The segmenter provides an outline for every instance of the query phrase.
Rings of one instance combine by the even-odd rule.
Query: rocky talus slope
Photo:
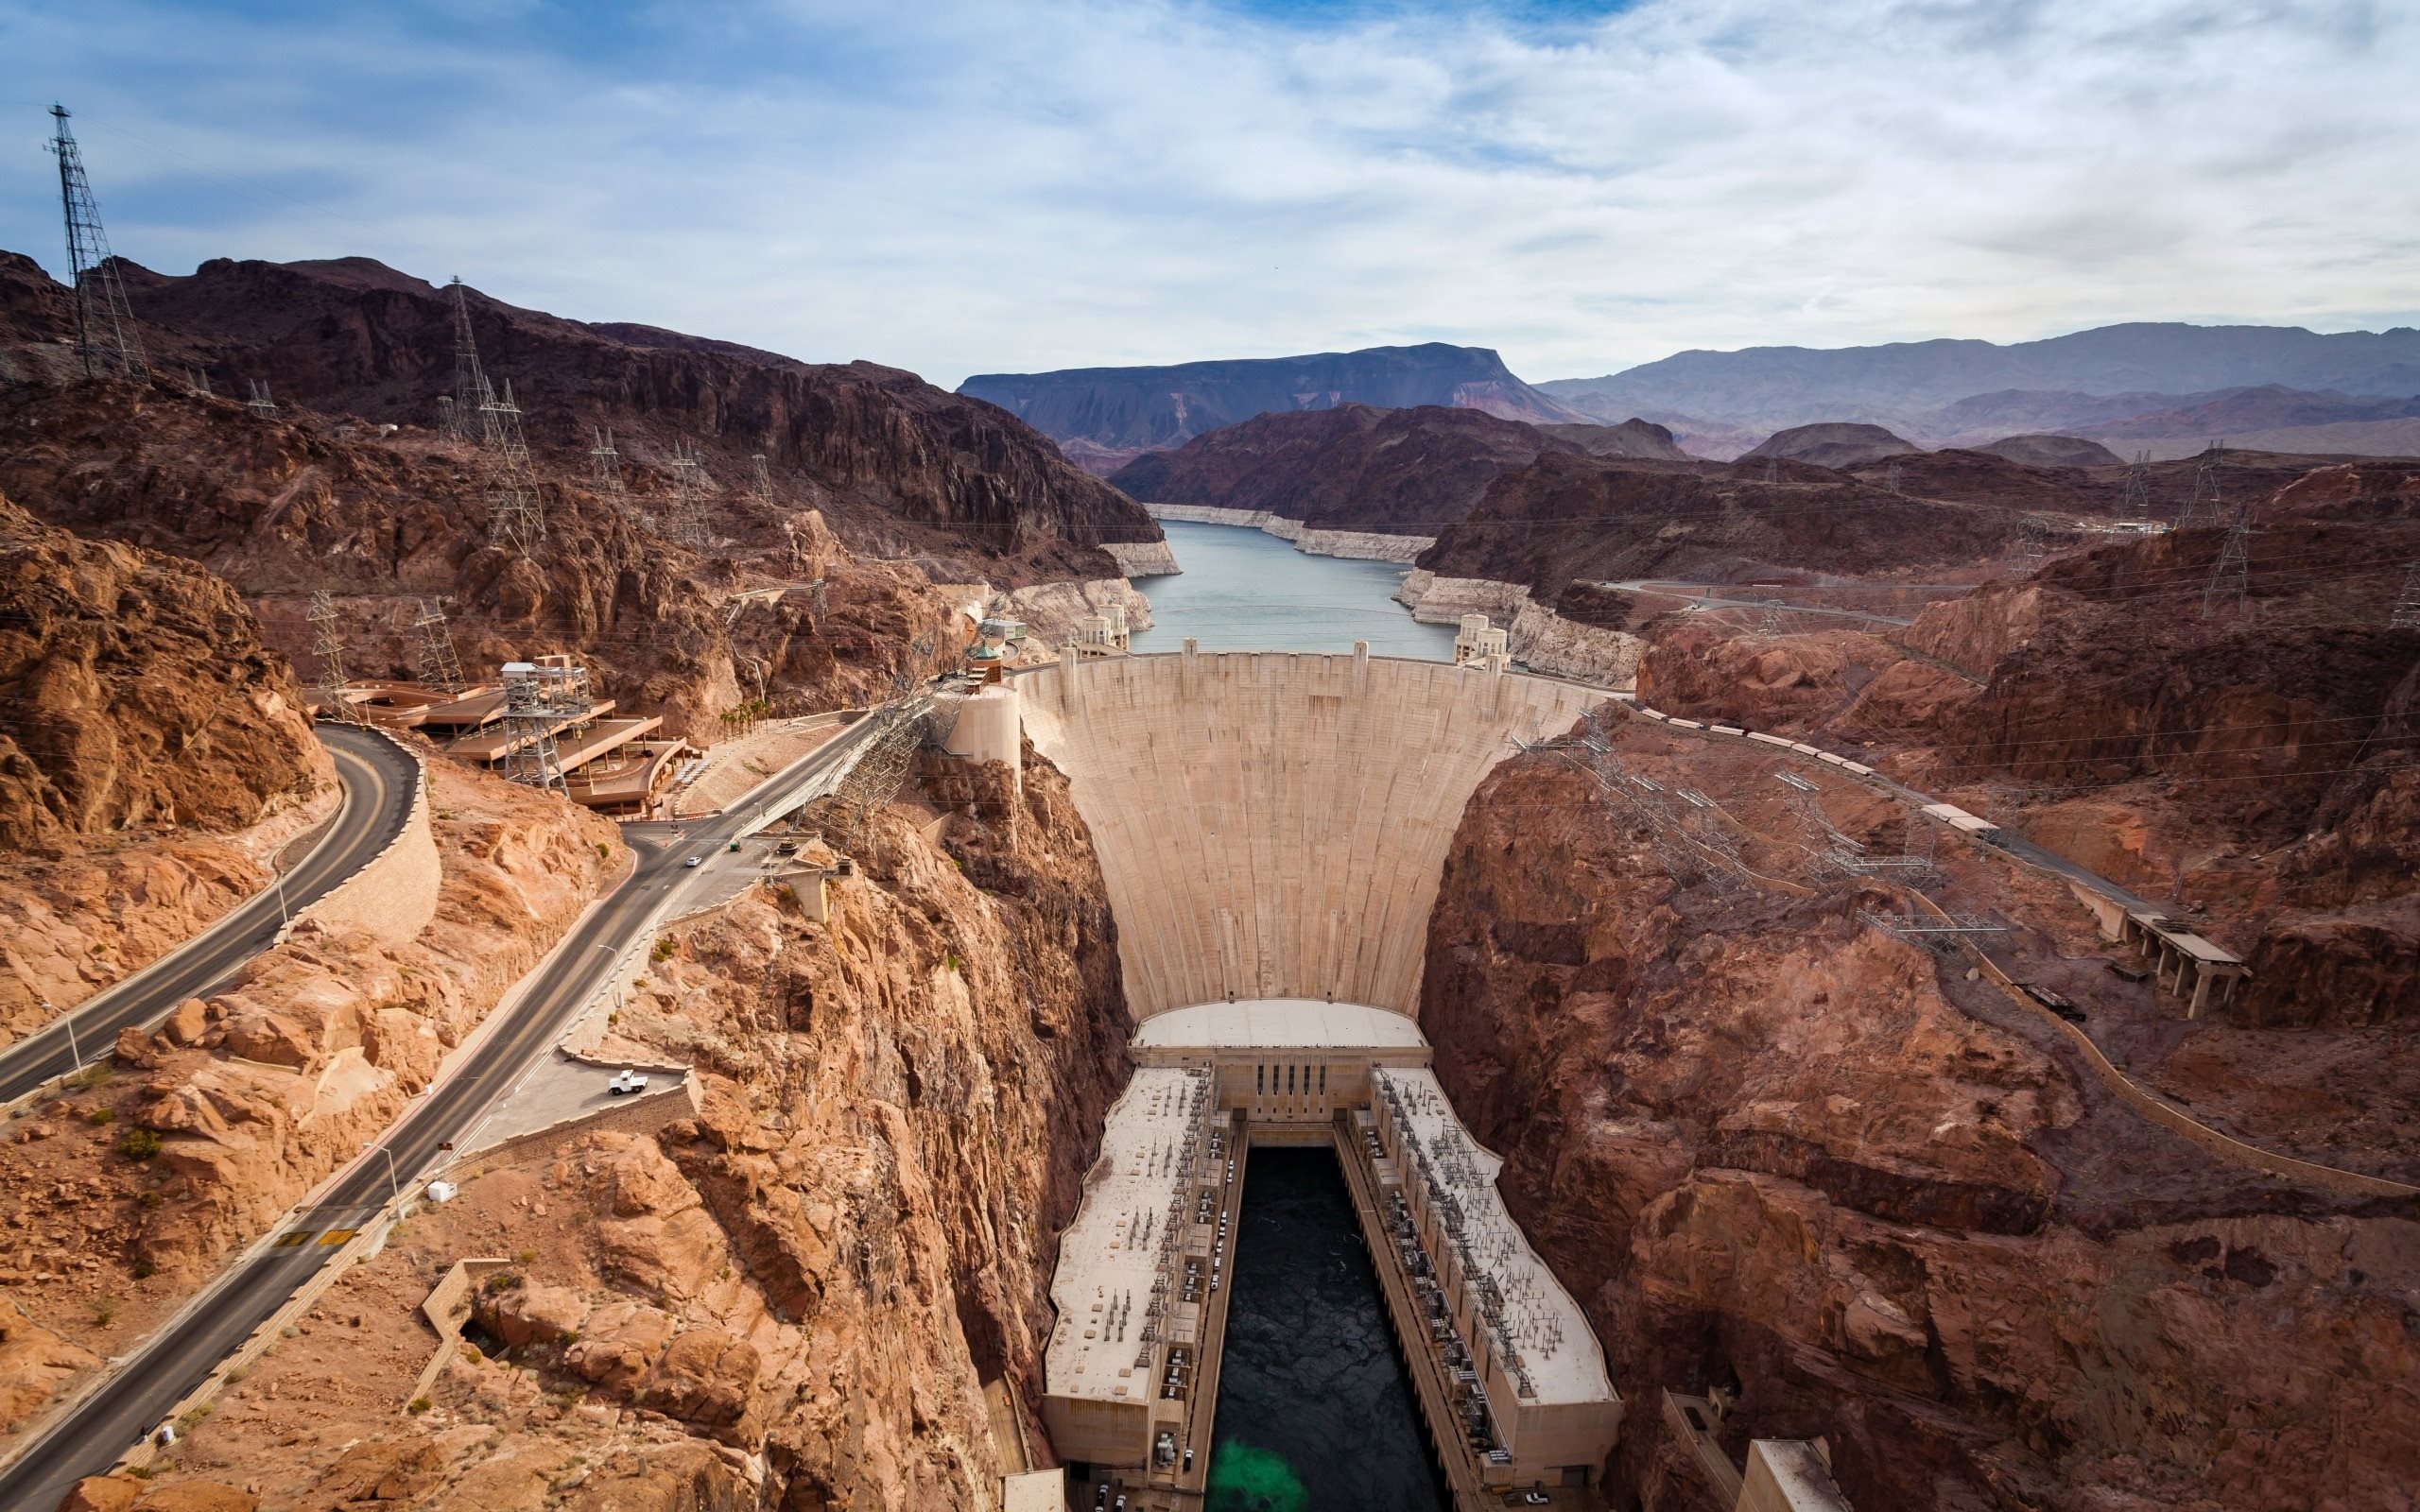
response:
[[[331,760],[307,728],[302,691],[285,661],[261,644],[255,623],[233,588],[188,560],[123,544],[80,540],[0,497],[0,1040],[13,1040],[169,950],[261,885],[277,849],[325,816],[337,800]]]
[[[1717,1507],[1706,1482],[1660,1420],[1658,1388],[1739,1392],[1721,1436],[1736,1459],[1749,1436],[1826,1437],[1842,1487],[1856,1506],[2200,1512],[2399,1505],[2409,1495],[2420,1411],[2407,1385],[2420,1368],[2420,1211],[2410,1203],[2351,1200],[2259,1177],[2152,1125],[2116,1098],[2046,1023],[1951,961],[1858,923],[1857,888],[1801,897],[1756,885],[1731,902],[1672,881],[1622,805],[1607,806],[1591,779],[1543,752],[1508,761],[1478,793],[1458,834],[1433,925],[1422,1012],[1442,1076],[1474,1132],[1508,1158],[1502,1181],[1515,1215],[1595,1322],[1630,1404],[1613,1474],[1650,1512]],[[1616,736],[1634,769],[1701,784],[1748,818],[1772,784],[1753,747],[1718,759],[1628,725]],[[2056,889],[2028,901],[2067,954],[2087,954],[2089,934],[2045,912]],[[1862,799],[1826,792],[1841,824],[1887,826]],[[1787,846],[1750,855],[1774,869]]]
[[[602,1054],[697,1065],[704,1111],[648,1137],[602,1132],[477,1165],[457,1202],[423,1216],[346,1281],[180,1446],[158,1484],[252,1486],[268,1512],[368,1503],[448,1512],[977,1507],[994,1505],[1007,1438],[1042,1443],[1038,1422],[990,1418],[983,1388],[997,1381],[1034,1403],[1056,1229],[1073,1213],[1105,1111],[1124,1079],[1128,1021],[1098,864],[1061,776],[1028,751],[1021,793],[999,768],[931,767],[925,790],[959,816],[944,845],[924,839],[905,808],[875,815],[858,855],[864,874],[834,887],[829,922],[809,921],[794,900],[760,893],[675,929],[612,1025]],[[477,1350],[458,1355],[422,1403],[405,1400],[436,1342],[415,1312],[438,1273],[465,1254],[509,1262],[479,1292]]]

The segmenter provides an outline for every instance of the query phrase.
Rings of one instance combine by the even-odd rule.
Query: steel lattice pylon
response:
[[[2182,530],[2206,524],[2219,524],[2224,517],[2221,478],[2224,463],[2225,446],[2223,440],[2213,440],[2197,468],[2192,495],[2179,515],[2176,528]]]
[[[492,394],[482,413],[483,430],[497,475],[490,490],[491,514],[490,521],[491,542],[530,557],[545,532],[544,507],[534,472],[522,432],[520,412],[509,379],[500,399]]]
[[[662,533],[670,541],[693,547],[703,546],[706,535],[700,514],[701,498],[708,483],[700,455],[683,441],[676,440],[674,451],[668,464],[672,471],[674,490],[669,513],[662,524]]]
[[[424,684],[450,693],[459,693],[465,683],[441,600],[421,599],[413,622],[419,636],[417,660],[420,680]]]
[[[2250,506],[2248,501],[2238,506],[2204,591],[2201,615],[2206,619],[2222,608],[2241,611],[2248,599],[2248,545],[2250,531]]]
[[[2409,565],[2389,622],[2391,627],[2420,628],[2420,561]]]
[[[59,166],[71,284],[75,294],[78,351],[86,376],[147,377],[148,369],[141,341],[100,217],[78,144],[68,127],[69,111],[56,102],[50,109],[56,126],[51,148]]]
[[[594,484],[600,497],[618,505],[627,499],[626,490],[620,468],[620,461],[611,430],[599,427],[594,429],[596,443],[589,454],[592,459]]]
[[[361,713],[345,696],[348,680],[343,662],[344,647],[337,627],[339,614],[328,591],[314,592],[307,616],[315,630],[314,646],[321,666],[320,687],[326,696],[327,711],[332,716],[354,723],[363,722]]]
[[[458,275],[449,281],[448,291],[452,300],[456,369],[453,392],[440,399],[441,425],[445,439],[456,444],[470,445],[479,441],[486,410],[494,399],[478,358],[464,286]]]
[[[2118,513],[2119,519],[2142,519],[2149,516],[2151,507],[2150,495],[2149,458],[2148,450],[2138,450],[2129,466],[2123,493]]]

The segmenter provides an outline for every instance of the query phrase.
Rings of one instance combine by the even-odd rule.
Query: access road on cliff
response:
[[[713,817],[677,825],[633,825],[624,832],[639,861],[631,875],[579,920],[456,1065],[413,1103],[402,1121],[291,1214],[278,1244],[253,1248],[0,1473],[0,1507],[48,1510],[83,1476],[104,1473],[264,1323],[342,1246],[323,1241],[370,1219],[480,1122],[491,1104],[560,1040],[602,987],[624,951],[674,911],[700,871],[683,865],[691,856],[709,856],[819,796],[910,708],[904,706],[870,714]]]
[[[0,1052],[0,1104],[12,1103],[88,1063],[107,1059],[122,1028],[150,1029],[185,999],[208,995],[277,941],[293,915],[331,892],[386,850],[407,825],[422,775],[410,751],[384,734],[347,726],[320,726],[316,733],[331,751],[343,793],[342,804],[326,833],[297,866],[167,954],[96,994],[43,1029]]]

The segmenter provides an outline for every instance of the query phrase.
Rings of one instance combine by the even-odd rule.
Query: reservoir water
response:
[[[1135,652],[1174,652],[1187,636],[1196,638],[1203,651],[1255,650],[1349,652],[1355,640],[1368,640],[1373,654],[1450,661],[1455,627],[1419,624],[1391,597],[1409,569],[1397,564],[1311,556],[1297,552],[1288,542],[1248,527],[1171,522],[1162,524],[1182,574],[1135,579],[1135,586],[1150,599],[1155,627],[1132,637]]]
[[[1325,1147],[1251,1150],[1238,1225],[1206,1499],[1207,1512],[1445,1512],[1450,1501],[1426,1439],[1336,1155]]]

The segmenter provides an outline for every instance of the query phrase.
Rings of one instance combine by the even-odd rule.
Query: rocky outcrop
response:
[[[1588,777],[1545,754],[1509,760],[1473,799],[1455,842],[1432,927],[1421,1015],[1459,1112],[1507,1162],[1501,1181],[1516,1218],[1594,1322],[1626,1396],[1728,1385],[1740,1397],[1722,1432],[1736,1458],[1748,1436],[1826,1437],[1842,1488],[1857,1506],[2306,1508],[2394,1503],[2419,1418],[2399,1383],[2420,1367],[2420,1349],[2400,1322],[2420,1275],[2420,1220],[2401,1209],[2354,1208],[2321,1192],[2280,1194],[2127,1111],[2034,1021],[1920,950],[1857,923],[1854,899],[1791,899],[1758,887],[1732,903],[1672,883],[1632,823],[1609,820]],[[1613,1472],[1652,1512],[1704,1503],[1666,1452],[1657,1414],[1632,1412]],[[1634,750],[1633,769],[1669,774]]]
[[[1501,472],[1525,465],[1545,451],[1580,452],[1582,445],[1481,411],[1428,405],[1394,410],[1349,403],[1326,409],[1267,414],[1195,437],[1179,449],[1142,455],[1111,476],[1112,483],[1152,507],[1189,506],[1262,513],[1303,529],[1432,537],[1445,524],[1463,517]]]
[[[251,827],[331,787],[333,764],[310,732],[302,692],[287,662],[262,648],[251,616],[231,586],[188,561],[115,543],[82,541],[0,497],[0,850],[60,851],[77,839],[138,826],[186,828],[205,833]]]
[[[1391,408],[1439,405],[1480,410],[1510,421],[1582,422],[1590,417],[1565,408],[1512,376],[1494,351],[1429,343],[1281,358],[1208,361],[1164,367],[1079,369],[1034,374],[982,374],[967,378],[959,392],[995,404],[1054,438],[1114,449],[1143,450],[1175,447],[1207,432],[1273,412],[1329,409],[1348,404]]]
[[[1612,424],[1569,424],[1543,423],[1535,427],[1550,437],[1574,443],[1587,455],[1603,457],[1682,462],[1698,460],[1679,446],[1670,428],[1642,419],[1633,418]]]

